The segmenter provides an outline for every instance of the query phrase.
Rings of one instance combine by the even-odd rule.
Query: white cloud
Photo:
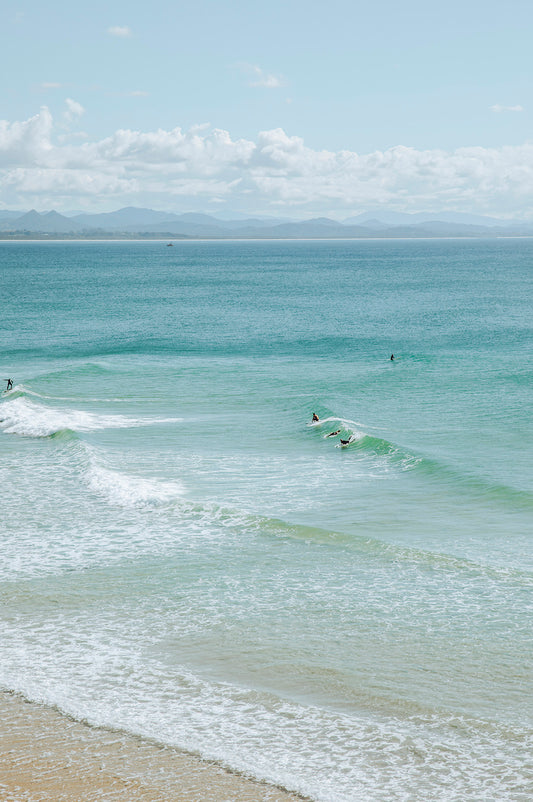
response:
[[[5,174],[3,168],[10,169],[19,165],[46,164],[54,149],[51,143],[51,137],[53,125],[53,120],[48,108],[43,106],[38,114],[25,121],[9,123],[8,121],[0,120],[0,178]]]
[[[79,117],[83,115],[85,111],[84,107],[79,103],[75,101],[70,98],[66,98],[66,102],[68,113],[73,117]]]
[[[279,88],[285,86],[286,82],[282,76],[277,76],[266,72],[256,65],[244,64],[240,66],[249,76],[249,80],[248,85],[252,87],[270,88]]]
[[[521,112],[525,109],[520,105],[508,106],[496,104],[489,107],[491,111],[496,113],[513,112]]]
[[[112,36],[120,38],[128,38],[132,36],[132,30],[127,26],[112,26],[107,29],[107,33]]]
[[[495,148],[471,147],[451,151],[423,150],[400,146],[364,154],[348,151],[316,150],[307,146],[301,137],[287,135],[281,128],[262,132],[253,139],[233,139],[229,132],[200,125],[187,130],[180,129],[147,131],[119,130],[96,142],[60,136],[48,109],[44,106],[38,114],[24,122],[0,121],[0,204],[5,207],[80,208],[85,204],[163,206],[168,208],[170,197],[181,207],[226,203],[230,208],[246,208],[253,212],[284,208],[294,214],[338,214],[381,205],[399,210],[446,209],[500,215],[533,216],[533,144]],[[75,120],[85,111],[78,102],[68,98],[67,113]]]
[[[63,144],[73,140],[85,141],[89,138],[89,134],[84,131],[70,131],[70,132],[58,135],[57,139],[60,144]]]
[[[41,84],[41,88],[46,89],[54,89],[61,88],[62,84],[61,84],[57,82],[44,82]]]
[[[81,104],[74,100],[70,98],[66,98],[65,103],[67,107],[63,114],[63,120],[66,125],[72,124],[75,120],[80,118],[84,114],[85,110]]]

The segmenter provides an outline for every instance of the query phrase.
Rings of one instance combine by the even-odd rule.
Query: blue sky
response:
[[[292,0],[255,5],[249,2],[93,2],[89,4],[18,2],[4,1],[1,27],[0,208],[77,209],[104,211],[130,204],[177,211],[231,209],[253,213],[306,217],[322,214],[340,218],[380,206],[401,211],[452,210],[511,217],[533,217],[532,50],[533,5],[525,2],[450,2],[443,6],[419,2],[303,2]]]

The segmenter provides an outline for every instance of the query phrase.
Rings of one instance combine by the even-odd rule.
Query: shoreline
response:
[[[302,802],[308,798],[242,775],[192,754],[120,731],[90,726],[52,708],[28,701],[21,695],[3,690],[0,694],[0,714],[3,724],[0,734],[0,797],[11,802],[95,802],[99,800],[110,802],[204,802]]]

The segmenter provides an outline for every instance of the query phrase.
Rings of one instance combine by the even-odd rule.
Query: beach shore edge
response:
[[[92,802],[98,800],[109,802],[203,802],[302,802],[304,797],[230,771],[223,767],[172,747],[158,744],[125,732],[90,726],[52,708],[26,700],[22,695],[3,690],[0,694],[0,714],[3,724],[0,734],[0,794],[5,802]]]

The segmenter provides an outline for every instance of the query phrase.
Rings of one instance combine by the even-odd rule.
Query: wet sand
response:
[[[0,798],[4,802],[127,802],[249,802],[301,802],[302,797],[230,772],[219,766],[171,748],[118,732],[92,727],[73,720],[52,709],[29,703],[19,696],[0,692]]]

